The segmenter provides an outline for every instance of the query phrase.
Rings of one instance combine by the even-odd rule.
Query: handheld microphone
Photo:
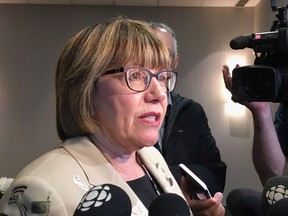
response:
[[[97,215],[106,216],[131,216],[132,206],[130,199],[128,195],[124,190],[119,187],[115,185],[109,184],[104,184],[102,185],[95,186],[88,191],[82,198],[80,202],[73,215],[74,216],[93,216]]]
[[[190,216],[190,209],[188,205],[184,199],[178,195],[173,193],[164,193],[160,195],[155,199],[154,199],[150,205],[149,210],[149,216]]]
[[[261,210],[263,214],[263,215],[267,215],[270,209],[276,203],[280,200],[288,197],[288,176],[277,176],[269,179],[268,180],[264,186],[261,198]],[[277,211],[277,205],[273,211]],[[283,204],[281,202],[279,205]]]
[[[262,192],[251,189],[245,188],[238,188],[229,192],[226,199],[226,205],[229,212],[234,216],[240,216],[257,215],[261,215],[260,212],[261,197],[261,193]]]
[[[287,216],[288,208],[288,198],[284,198],[278,201],[273,205],[270,208],[268,212],[267,216]]]

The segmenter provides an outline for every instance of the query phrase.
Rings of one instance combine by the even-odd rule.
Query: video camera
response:
[[[232,73],[232,99],[239,102],[243,101],[282,102],[288,101],[288,30],[287,11],[288,5],[285,7],[276,8],[275,0],[270,0],[272,11],[278,11],[277,20],[274,21],[270,32],[254,33],[249,36],[239,36],[230,41],[230,47],[235,50],[239,49],[250,48],[254,50],[255,56],[254,65],[235,68]]]

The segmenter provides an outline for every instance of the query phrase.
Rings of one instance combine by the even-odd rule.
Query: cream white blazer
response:
[[[93,185],[110,184],[116,185],[124,190],[128,195],[132,204],[132,216],[148,216],[148,211],[133,191],[125,181],[116,171],[92,142],[86,137],[77,137],[69,139],[62,143],[56,148],[39,157],[28,165],[18,174],[9,188],[0,201],[0,213],[12,216],[33,216],[37,215],[62,216],[72,216],[84,195]],[[176,181],[173,177],[162,155],[153,147],[145,147],[137,152],[141,160],[147,169],[153,176],[160,186],[165,192],[175,193],[183,197],[183,195]],[[35,212],[35,206],[39,209]]]

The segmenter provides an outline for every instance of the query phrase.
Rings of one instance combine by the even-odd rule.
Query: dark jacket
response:
[[[288,124],[287,126],[288,118],[288,104],[286,103],[280,103],[277,110],[275,114],[275,119],[274,121],[275,127],[280,144],[283,152],[286,157],[288,156]]]
[[[225,184],[226,174],[226,164],[221,159],[220,153],[208,124],[208,119],[201,105],[193,100],[185,98],[175,93],[171,93],[172,107],[168,107],[165,123],[165,130],[162,142],[162,153],[173,174],[179,183],[181,175],[178,165],[182,163],[192,170],[200,179],[206,183],[213,197],[216,192],[223,192]]]

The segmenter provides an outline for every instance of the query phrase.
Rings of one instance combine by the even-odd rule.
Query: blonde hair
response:
[[[108,70],[114,68],[123,67],[129,64],[135,66],[140,66],[152,69],[167,68],[168,70],[171,66],[168,50],[163,45],[151,28],[145,21],[131,19],[124,17],[117,17],[105,23],[102,23],[87,27],[72,37],[63,51],[58,61],[55,80],[56,90],[56,109],[57,129],[59,137],[63,140],[73,137],[86,135],[95,133],[97,120],[94,114],[94,105],[93,96],[97,88],[97,80]]]

